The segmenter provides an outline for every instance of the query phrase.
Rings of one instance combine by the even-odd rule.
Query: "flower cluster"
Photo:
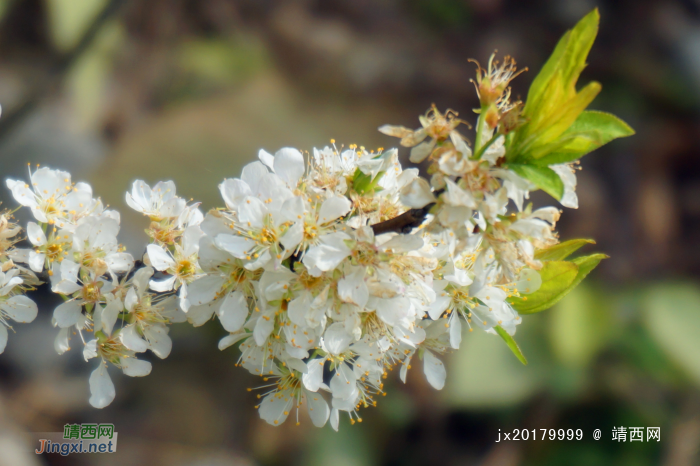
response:
[[[131,254],[125,252],[116,239],[120,226],[120,213],[105,208],[100,199],[93,198],[91,187],[85,183],[73,183],[69,173],[44,167],[29,172],[29,183],[8,179],[7,184],[17,202],[30,208],[35,220],[27,223],[27,239],[33,247],[15,255],[15,261],[26,263],[33,273],[49,276],[52,291],[60,295],[64,301],[53,312],[53,324],[60,329],[55,341],[55,349],[60,355],[70,349],[72,335],[78,335],[84,346],[83,353],[85,359],[99,358],[99,364],[90,377],[91,405],[100,408],[109,405],[115,397],[115,388],[105,367],[110,363],[130,376],[146,376],[152,371],[150,362],[137,359],[135,354],[150,350],[162,359],[170,353],[172,343],[168,335],[167,323],[186,320],[174,298],[151,292],[159,287],[149,283],[155,271],[148,265],[134,270],[135,262]],[[164,186],[163,198],[174,197],[166,191],[172,186]],[[170,233],[174,238],[179,235],[174,231]]]
[[[202,274],[188,286],[188,319],[197,326],[216,315],[229,334],[220,341],[220,349],[238,343],[241,350],[240,365],[269,382],[259,404],[260,416],[271,424],[280,424],[305,401],[313,422],[320,426],[329,420],[336,430],[342,412],[354,422],[361,419],[358,410],[376,403],[375,396],[384,394],[383,378],[398,365],[403,380],[416,352],[421,356],[427,381],[439,390],[445,385],[445,367],[437,355],[460,347],[463,325],[496,334],[499,328],[513,336],[522,319],[507,299],[535,292],[539,287],[541,262],[534,257],[535,250],[557,243],[553,230],[560,211],[552,207],[535,210],[522,206],[532,184],[512,172],[497,165],[505,150],[502,143],[491,144],[480,161],[474,158],[465,138],[456,131],[460,121],[433,108],[421,120],[423,128],[415,131],[399,127],[381,127],[381,131],[402,137],[403,145],[414,146],[411,157],[430,160],[431,182],[421,177],[415,168],[403,170],[396,150],[368,151],[362,147],[316,149],[307,157],[293,148],[283,148],[274,155],[260,150],[259,160],[244,167],[241,178],[225,180],[219,187],[226,206],[209,212],[201,223],[198,263]],[[509,200],[517,210],[508,212]],[[328,392],[330,405],[321,393]]]
[[[438,390],[445,385],[446,368],[439,356],[460,347],[464,331],[476,328],[501,337],[521,361],[525,359],[512,338],[525,313],[544,311],[571,290],[606,256],[599,254],[566,261],[566,257],[590,240],[559,241],[554,229],[561,213],[557,207],[534,208],[527,200],[531,191],[541,188],[567,207],[577,207],[576,180],[572,166],[584,154],[613,139],[634,133],[626,124],[612,115],[584,110],[599,88],[595,82],[577,93],[574,87],[598,23],[595,10],[569,31],[534,82],[525,105],[510,100],[509,82],[518,74],[511,58],[479,67],[475,84],[480,101],[473,145],[464,136],[466,125],[453,110],[443,113],[434,106],[419,118],[420,129],[383,125],[380,132],[400,138],[400,146],[410,148],[409,161],[423,164],[429,178],[401,165],[398,149],[372,151],[360,146],[329,146],[306,153],[286,147],[273,154],[260,150],[257,161],[244,166],[240,178],[226,179],[218,186],[225,205],[203,215],[198,206],[177,196],[173,181],[161,182],[152,187],[138,179],[126,195],[127,205],[147,217],[150,242],[142,259],[137,261],[118,244],[120,214],[105,208],[86,183],[72,183],[69,173],[42,167],[30,173],[30,182],[6,181],[18,203],[30,208],[35,220],[26,226],[30,250],[11,250],[19,230],[6,214],[0,218],[0,322],[33,320],[37,308],[21,293],[37,281],[33,274],[47,274],[53,290],[65,299],[54,311],[53,324],[60,328],[55,347],[60,354],[69,349],[71,335],[80,334],[85,359],[99,358],[99,364],[90,377],[91,405],[100,408],[112,403],[116,392],[106,369],[110,363],[131,377],[148,375],[152,364],[135,356],[148,350],[163,359],[171,352],[168,324],[187,321],[196,327],[216,318],[228,334],[219,341],[220,350],[239,345],[238,364],[264,380],[258,408],[263,420],[278,426],[305,404],[313,425],[339,427],[341,414],[354,423],[361,420],[360,409],[376,405],[376,397],[386,395],[383,380],[396,367],[404,383],[414,358],[420,359],[427,382]],[[0,324],[0,345],[4,347],[7,330]]]
[[[35,274],[30,270],[18,264],[27,261],[27,252],[14,246],[20,241],[21,227],[15,222],[10,212],[0,212],[0,353],[4,352],[8,338],[8,329],[13,330],[9,320],[21,323],[28,323],[33,321],[38,313],[37,305],[29,298],[25,294],[40,283]]]

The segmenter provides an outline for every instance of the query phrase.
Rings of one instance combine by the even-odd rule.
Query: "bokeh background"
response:
[[[175,180],[180,194],[202,201],[204,210],[220,204],[217,184],[225,177],[235,177],[262,147],[272,152],[286,145],[308,150],[335,138],[339,143],[389,147],[396,142],[375,131],[384,122],[416,127],[417,117],[433,103],[458,110],[467,119],[477,103],[470,80],[476,71],[469,57],[485,62],[494,49],[537,71],[562,33],[593,7],[601,8],[601,30],[582,80],[601,80],[604,90],[591,107],[616,113],[638,130],[635,137],[618,141],[584,158],[579,178],[580,209],[565,212],[560,225],[561,238],[592,237],[599,242],[584,252],[600,251],[611,255],[577,290],[550,311],[527,317],[516,335],[531,364],[523,368],[500,339],[477,331],[465,336],[462,349],[449,358],[447,387],[439,393],[429,387],[419,369],[410,372],[406,386],[391,373],[387,396],[356,425],[342,424],[339,432],[289,422],[275,429],[257,418],[254,395],[245,389],[260,382],[235,365],[238,350],[217,351],[216,342],[224,333],[216,321],[194,330],[187,324],[173,325],[174,351],[144,379],[116,376],[117,399],[101,411],[87,405],[89,366],[78,351],[56,356],[50,319],[56,300],[42,288],[33,296],[41,303],[39,317],[32,325],[18,325],[0,361],[0,465],[369,465],[691,465],[700,463],[700,121],[700,4],[697,0],[535,1],[505,0],[1,0],[0,9],[0,172],[3,177],[25,177],[27,161],[70,170],[76,180],[87,180],[104,201],[122,212],[122,242],[138,257],[146,245],[143,218],[128,211],[122,196],[133,179]],[[119,434],[118,452],[111,455],[35,456],[21,440],[22,432],[62,431],[64,423],[113,422]],[[538,441],[494,443],[499,432],[516,428],[584,429],[584,441]],[[611,441],[613,426],[661,427],[661,442],[619,443]],[[512,94],[524,97],[535,70],[516,79]],[[6,206],[15,206],[3,186],[0,195]],[[596,443],[590,433],[601,428],[604,437]],[[539,195],[537,204],[552,202]]]

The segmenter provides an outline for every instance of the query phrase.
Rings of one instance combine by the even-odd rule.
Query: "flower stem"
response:
[[[488,106],[482,105],[480,111],[479,116],[477,121],[475,142],[474,145],[474,153],[478,154],[481,148],[481,142],[483,129],[485,122],[485,116]]]
[[[483,155],[488,148],[501,136],[498,132],[492,137],[490,138],[484,146],[477,151],[476,150],[474,158],[479,161]]]

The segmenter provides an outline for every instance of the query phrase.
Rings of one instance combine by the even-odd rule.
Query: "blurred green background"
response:
[[[224,333],[216,321],[194,331],[188,324],[173,325],[174,351],[168,359],[155,361],[152,375],[142,379],[114,376],[118,396],[110,407],[96,411],[87,405],[89,367],[78,351],[56,356],[50,319],[57,298],[39,289],[40,315],[33,325],[18,325],[0,361],[0,465],[378,465],[700,465],[700,111],[700,4],[695,0],[538,1],[498,0],[1,0],[0,5],[0,163],[2,177],[25,177],[27,161],[70,170],[76,180],[88,181],[103,200],[122,212],[122,242],[138,257],[146,245],[143,218],[128,211],[122,197],[133,179],[175,180],[180,194],[202,201],[204,210],[220,204],[217,184],[225,177],[235,177],[262,147],[272,152],[285,145],[310,150],[335,138],[339,143],[389,147],[396,143],[375,130],[384,123],[417,126],[417,116],[433,103],[460,111],[467,120],[477,103],[470,81],[476,72],[468,57],[485,62],[494,49],[537,71],[562,33],[593,7],[601,8],[601,30],[582,80],[601,80],[604,90],[591,107],[616,113],[638,130],[635,137],[616,142],[584,158],[579,178],[580,209],[566,212],[559,227],[562,239],[590,236],[599,242],[584,252],[600,251],[611,255],[582,285],[552,310],[525,318],[516,336],[531,365],[523,368],[499,338],[479,332],[466,334],[460,351],[449,357],[447,386],[439,393],[429,387],[419,369],[411,371],[405,386],[391,373],[387,396],[356,425],[341,424],[340,433],[289,422],[275,429],[257,418],[254,396],[245,389],[260,382],[235,365],[238,350],[217,351],[216,342]],[[113,422],[119,435],[118,452],[111,455],[38,456],[17,440],[22,432],[62,431],[64,423]],[[516,429],[584,429],[584,441],[495,442],[498,432]],[[621,443],[611,441],[613,426],[661,427],[661,442]],[[513,96],[523,96],[534,74],[532,70],[514,81]],[[1,191],[6,206],[14,205],[6,190]],[[595,428],[602,429],[602,440],[591,439]],[[544,196],[533,197],[539,205],[551,202]]]

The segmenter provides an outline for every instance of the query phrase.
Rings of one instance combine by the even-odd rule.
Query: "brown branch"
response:
[[[375,235],[393,232],[404,234],[410,233],[413,228],[417,228],[424,222],[425,218],[435,203],[430,203],[421,208],[411,209],[398,216],[388,220],[371,225]],[[433,192],[434,197],[439,197],[446,189],[442,188]]]
[[[375,235],[378,235],[390,232],[406,234],[410,233],[412,229],[420,226],[424,221],[428,213],[435,203],[431,203],[421,208],[411,209],[396,217],[382,222],[371,225]]]

